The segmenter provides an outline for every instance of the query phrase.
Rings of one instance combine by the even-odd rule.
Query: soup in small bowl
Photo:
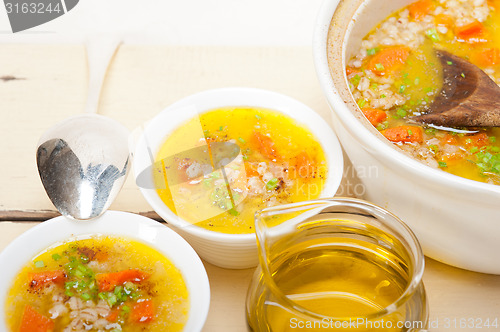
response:
[[[122,212],[108,212],[96,220],[84,223],[69,220],[63,217],[58,217],[35,227],[19,237],[0,254],[0,261],[7,269],[0,279],[1,284],[6,293],[1,294],[2,324],[7,331],[33,332],[70,331],[200,331],[203,325],[208,311],[209,299],[209,289],[207,276],[199,258],[185,241],[172,231],[147,218]]]
[[[247,268],[257,265],[257,253],[254,230],[254,212],[265,207],[334,195],[340,183],[343,166],[342,152],[333,132],[320,116],[306,106],[288,97],[272,92],[254,89],[233,88],[207,91],[191,96],[169,107],[151,121],[137,145],[134,164],[138,184],[143,194],[154,210],[188,240],[202,257],[213,264],[230,268]]]

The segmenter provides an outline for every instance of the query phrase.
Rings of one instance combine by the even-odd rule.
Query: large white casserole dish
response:
[[[411,227],[418,237],[424,249],[425,254],[435,259],[455,266],[480,272],[500,274],[500,261],[498,257],[500,250],[500,187],[461,178],[424,165],[402,153],[373,128],[358,109],[349,91],[345,75],[345,63],[359,47],[362,38],[378,23],[394,11],[412,2],[395,0],[380,1],[374,0],[368,1],[358,0],[348,1],[326,0],[320,11],[314,37],[314,57],[318,78],[333,112],[335,130],[348,156],[358,171],[365,190],[364,198],[388,209],[396,214]],[[327,49],[328,33],[332,21],[330,42],[334,49],[328,61]]]

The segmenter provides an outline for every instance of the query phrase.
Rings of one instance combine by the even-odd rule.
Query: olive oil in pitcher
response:
[[[261,264],[250,287],[247,303],[247,318],[250,328],[256,331],[326,331],[334,329],[344,331],[417,331],[425,326],[426,317],[425,302],[422,285],[413,290],[417,271],[415,261],[408,251],[408,242],[376,224],[371,217],[330,212],[310,217],[293,228],[284,225],[281,231],[278,226],[266,229],[259,237],[261,256]],[[298,218],[296,211],[292,220]]]

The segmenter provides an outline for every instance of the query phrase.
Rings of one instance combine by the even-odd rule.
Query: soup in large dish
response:
[[[369,121],[383,136],[416,159],[430,166],[468,179],[500,185],[500,128],[443,128],[415,123],[411,118],[426,112],[443,85],[443,66],[455,66],[451,60],[442,64],[436,56],[435,49],[444,50],[463,58],[483,69],[495,83],[500,84],[500,0],[459,1],[431,0],[419,0],[399,10],[378,24],[361,42],[361,46],[347,63],[346,74],[352,94],[358,106]]]
[[[314,56],[318,78],[332,110],[333,124],[346,153],[356,169],[362,171],[374,166],[379,171],[375,174],[363,173],[358,177],[365,189],[363,198],[385,207],[406,222],[417,235],[427,256],[459,267],[487,273],[500,273],[498,258],[494,253],[499,252],[500,225],[498,221],[500,186],[455,175],[442,170],[450,167],[439,167],[439,160],[434,160],[438,167],[431,167],[403,150],[412,146],[411,142],[394,143],[384,137],[381,131],[388,128],[374,127],[362,112],[360,106],[354,98],[346,72],[346,67],[354,67],[352,61],[364,47],[363,42],[382,22],[401,12],[403,7],[410,5],[415,1],[407,0],[355,0],[349,1],[327,0],[319,13],[314,39]],[[455,133],[444,131],[439,133],[464,141],[476,133]],[[368,53],[358,70],[381,47]],[[363,105],[385,111],[387,118],[392,114],[378,105]],[[462,42],[464,49],[481,46]],[[423,34],[424,42],[435,42],[429,37]],[[400,90],[398,85],[389,84],[389,88]],[[489,139],[488,147],[498,144]],[[446,36],[438,34],[441,44]],[[485,26],[492,21],[488,19],[481,23]],[[455,26],[446,33],[455,33]],[[413,136],[411,128],[405,134]],[[489,5],[489,15],[494,12]],[[422,128],[422,138],[425,133],[426,128]],[[442,7],[446,4],[431,3]],[[412,21],[408,18],[408,28]],[[410,43],[404,44],[411,49]],[[418,77],[424,81],[428,78]]]

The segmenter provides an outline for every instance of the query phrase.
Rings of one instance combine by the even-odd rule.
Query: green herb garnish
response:
[[[266,185],[266,189],[269,190],[273,190],[277,187],[279,180],[276,178],[272,178],[274,179],[269,180]]]
[[[432,29],[430,29],[425,32],[426,36],[428,36],[433,42],[437,42],[440,41],[440,38],[436,29],[434,28]]]
[[[380,63],[377,63],[375,66],[375,67],[377,71],[382,71],[386,68]]]
[[[357,73],[351,80],[351,83],[355,86],[357,87],[359,85],[361,78]]]
[[[43,261],[41,260],[39,261],[35,261],[34,264],[36,268],[41,268],[45,267],[45,265]]]
[[[359,101],[358,99],[358,103],[357,101],[359,107],[362,108],[365,106],[366,102],[366,100],[364,99],[360,99]]]
[[[398,116],[402,118],[406,116],[407,116],[407,111],[404,111],[406,110],[399,108],[401,109],[398,109],[396,113],[397,113]]]

